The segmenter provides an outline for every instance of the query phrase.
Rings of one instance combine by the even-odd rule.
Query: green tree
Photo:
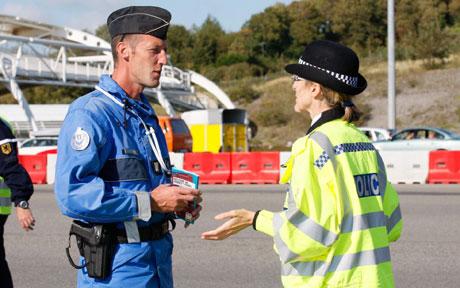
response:
[[[268,8],[263,12],[252,16],[249,21],[243,25],[243,29],[249,29],[251,37],[252,38],[248,43],[251,49],[251,53],[253,56],[258,55],[276,57],[285,52],[291,43],[291,37],[289,33],[290,23],[290,19],[288,9],[284,4],[277,4]]]
[[[111,40],[111,37],[109,33],[108,28],[106,24],[103,24],[96,28],[95,35],[109,42],[110,44]]]
[[[193,38],[191,32],[187,30],[184,26],[178,25],[171,25],[168,32],[168,53],[170,56],[170,60],[173,65],[183,69],[189,69],[193,66],[192,49]]]
[[[193,51],[192,53],[194,64],[195,69],[200,69],[200,67],[208,65],[213,65],[218,58],[220,39],[225,33],[216,19],[208,16],[204,23],[197,30],[194,36]]]
[[[292,39],[292,43],[286,55],[292,58],[297,58],[302,53],[304,46],[312,41],[326,38],[330,33],[330,22],[325,19],[314,3],[305,1],[301,1],[297,2],[293,2],[289,7],[290,23],[289,34]]]
[[[323,1],[321,11],[323,11],[325,18],[331,20],[331,29],[334,34],[338,36],[338,40],[344,44],[350,46],[359,53],[368,55],[380,47],[386,46],[386,0],[342,0],[332,1]]]
[[[424,59],[425,63],[427,67],[434,67],[437,63],[441,63],[449,54],[451,42],[449,33],[446,27],[445,15],[448,7],[444,1],[426,0],[422,0],[415,2],[408,0],[400,0],[397,4],[396,8],[397,38],[400,44],[398,49],[403,57],[415,59]]]

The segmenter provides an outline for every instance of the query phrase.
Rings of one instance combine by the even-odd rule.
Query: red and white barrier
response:
[[[279,181],[280,168],[279,157],[279,152],[242,152],[240,153],[231,153],[231,183],[236,184],[277,184]]]
[[[200,183],[205,184],[227,184],[231,183],[231,153],[219,153],[201,152],[199,153],[185,153],[184,158],[184,169],[188,171],[194,172],[200,176]]]
[[[285,169],[279,165],[286,163],[290,156],[290,152],[257,152],[217,153],[204,152],[200,153],[170,153],[170,161],[175,167],[191,171],[200,175],[200,182],[204,184],[277,184]],[[434,183],[460,183],[460,151],[380,151],[385,164],[389,181],[395,184]],[[55,180],[55,171],[57,155],[55,150],[48,150],[35,155],[19,155],[19,161],[29,173],[34,184],[53,184]]]
[[[430,155],[429,164],[429,168],[428,183],[433,184],[460,184],[460,151],[433,151]]]
[[[426,183],[428,175],[429,165],[428,166],[429,155],[430,151],[378,151],[382,157],[385,164],[388,180],[394,184],[421,184]]]

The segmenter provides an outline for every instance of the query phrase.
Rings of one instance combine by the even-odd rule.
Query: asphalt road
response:
[[[209,185],[202,188],[205,196],[204,209],[201,218],[197,224],[185,230],[180,224],[174,233],[175,242],[174,263],[175,287],[217,287],[221,288],[240,287],[280,287],[278,259],[272,249],[272,239],[249,229],[223,242],[210,242],[201,240],[199,236],[201,232],[214,228],[218,223],[213,218],[217,213],[236,208],[279,210],[284,199],[284,186],[273,185],[257,186],[259,185],[213,186]],[[397,287],[459,287],[460,279],[460,185],[398,185],[405,227],[401,239],[391,246],[393,263]],[[27,233],[19,228],[15,215],[10,216],[6,226],[5,236],[7,257],[16,287],[25,288],[75,287],[75,271],[67,261],[64,249],[67,244],[67,235],[70,221],[59,213],[55,203],[52,186],[36,186],[36,192],[31,202],[37,225],[34,231]]]

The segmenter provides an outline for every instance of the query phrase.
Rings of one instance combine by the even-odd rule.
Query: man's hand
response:
[[[184,219],[185,219],[186,222],[184,227],[186,228],[192,223],[197,220],[200,216],[200,211],[202,210],[202,206],[198,205],[197,204],[195,208],[193,208],[193,205],[194,207],[193,202],[186,210],[179,212],[176,211],[176,215],[181,218]]]
[[[195,201],[197,204],[202,202],[201,193],[199,190],[177,186],[169,185],[161,185],[156,188],[150,192],[151,198],[151,206],[153,211],[165,213],[172,212],[179,212],[188,209],[189,205]]]
[[[225,239],[230,236],[235,234],[248,227],[251,226],[255,215],[255,212],[250,211],[243,209],[234,210],[219,214],[220,215],[215,216],[215,220],[219,220],[230,219],[221,225],[221,226],[214,230],[202,233],[201,238],[205,240],[221,240]]]
[[[26,231],[33,230],[35,224],[35,220],[33,216],[30,208],[26,209],[20,208],[21,207],[16,207],[16,213],[20,226]]]

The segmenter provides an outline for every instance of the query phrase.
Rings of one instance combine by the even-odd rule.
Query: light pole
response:
[[[388,129],[396,129],[396,102],[395,95],[396,97],[395,80],[395,30],[394,23],[395,25],[394,14],[394,0],[387,0],[387,32],[388,36],[387,41],[388,65]]]

